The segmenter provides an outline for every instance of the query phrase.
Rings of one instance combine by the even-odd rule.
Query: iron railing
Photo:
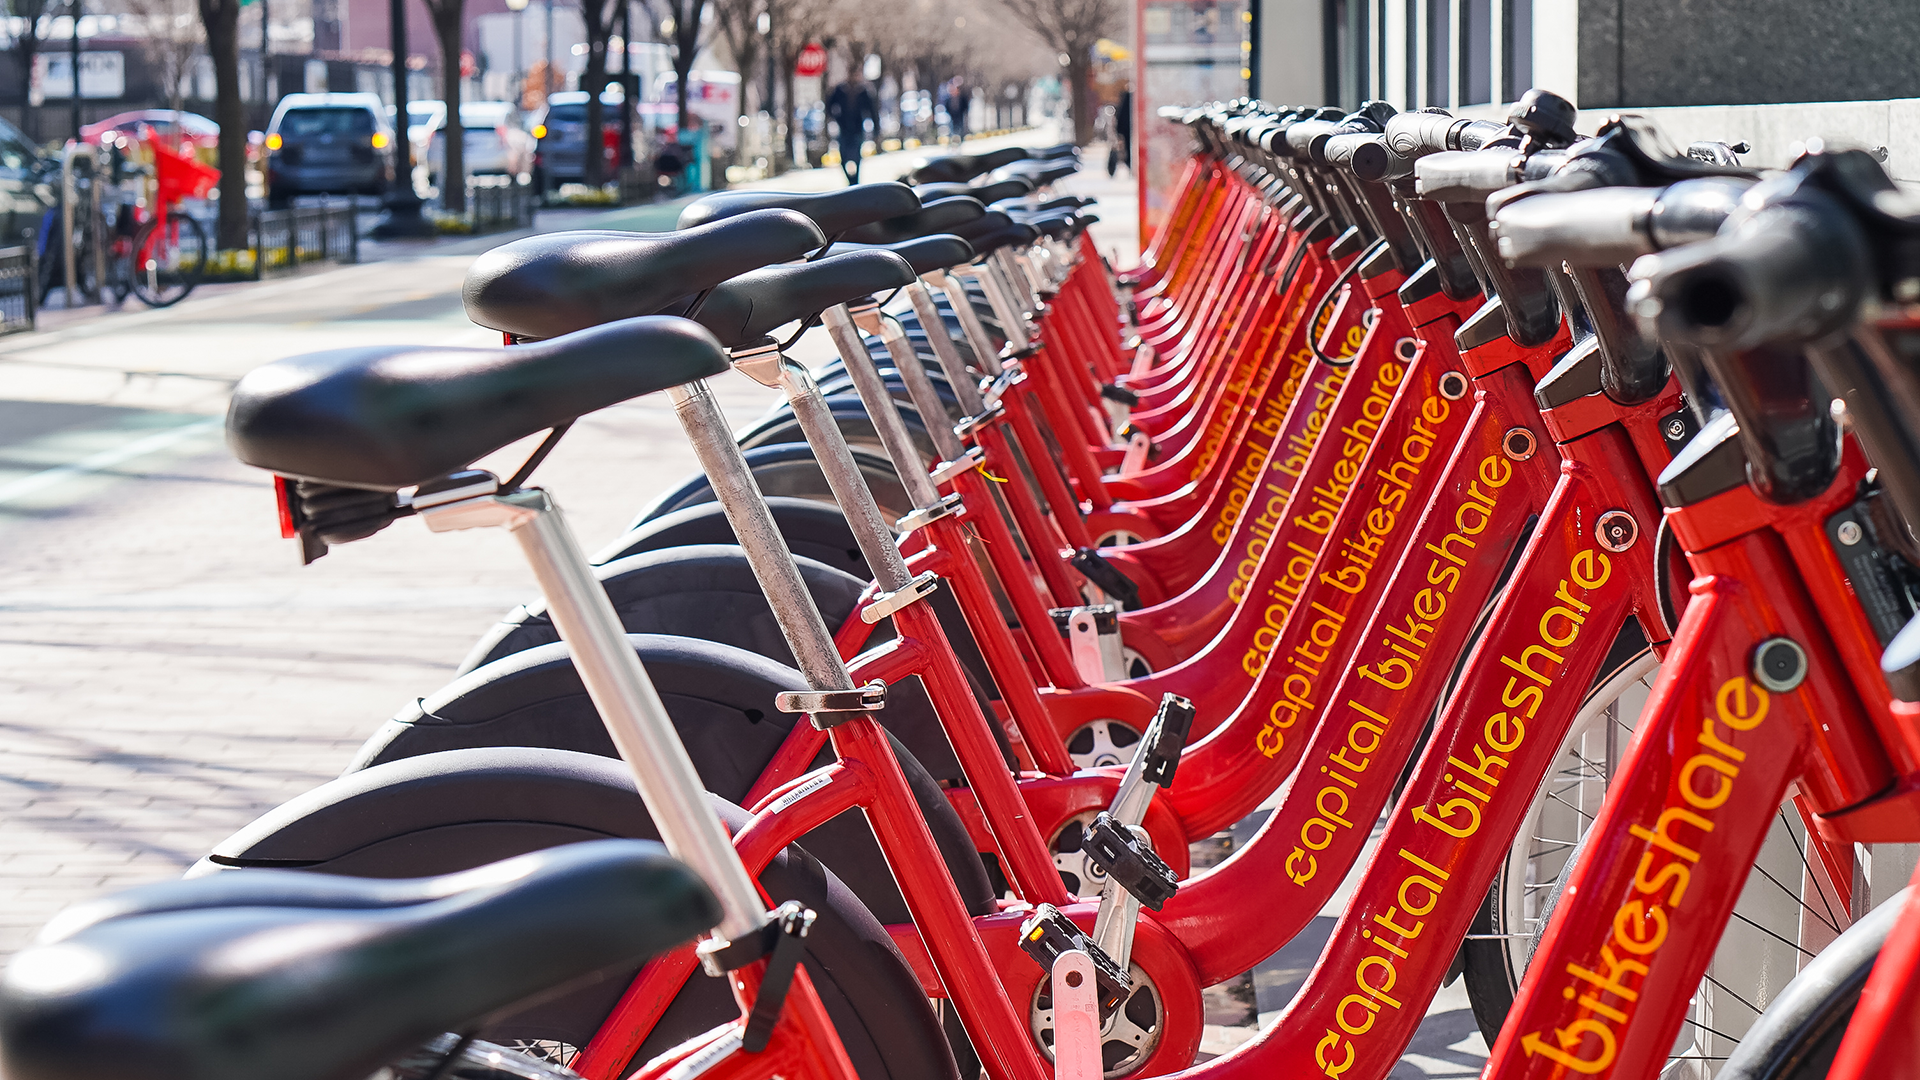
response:
[[[36,314],[36,286],[38,275],[32,247],[8,247],[0,250],[0,335],[34,329]]]
[[[469,178],[466,220],[474,234],[532,227],[535,204],[532,186],[502,178]]]
[[[256,276],[263,277],[294,272],[303,264],[323,261],[357,263],[358,246],[357,211],[353,202],[329,203],[260,212],[250,222]]]

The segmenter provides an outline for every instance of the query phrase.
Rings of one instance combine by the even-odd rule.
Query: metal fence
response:
[[[532,227],[535,204],[532,185],[512,181],[502,182],[490,178],[469,180],[467,220],[472,232],[479,233]]]
[[[258,214],[250,224],[256,276],[262,277],[293,272],[303,264],[324,261],[357,263],[358,237],[355,205],[351,202],[265,211]]]
[[[34,329],[36,313],[36,289],[37,273],[32,249],[27,247],[0,248],[0,335]]]

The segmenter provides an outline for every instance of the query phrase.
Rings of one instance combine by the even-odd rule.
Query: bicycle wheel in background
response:
[[[199,282],[208,262],[209,248],[204,229],[198,221],[185,215],[171,215],[148,222],[134,239],[133,292],[150,307],[165,307],[183,300]]]

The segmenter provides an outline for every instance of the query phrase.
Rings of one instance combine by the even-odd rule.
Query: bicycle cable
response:
[[[1312,329],[1335,301],[1341,286],[1353,275],[1355,271],[1377,251],[1385,247],[1386,241],[1384,237],[1375,241],[1359,253],[1333,280],[1307,324],[1308,328],[1307,344],[1314,357],[1321,362],[1334,367],[1347,367],[1354,361],[1355,356],[1333,357],[1322,352],[1317,338]]]

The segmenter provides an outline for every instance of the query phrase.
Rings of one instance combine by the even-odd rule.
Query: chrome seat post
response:
[[[978,384],[966,367],[959,354],[933,299],[932,295],[923,279],[907,287],[907,294],[937,360],[966,416],[977,416],[986,408]]]
[[[946,409],[904,329],[896,319],[880,310],[879,305],[870,299],[857,305],[846,305],[846,309],[856,327],[881,339],[942,462],[957,461],[964,449],[947,416]],[[872,357],[862,347],[859,351],[870,366]],[[896,470],[903,468],[906,463],[895,461]],[[843,357],[851,366],[853,360]]]
[[[703,952],[754,936],[767,923],[767,911],[756,886],[710,804],[707,792],[664,706],[628,640],[617,613],[554,501],[540,488],[499,492],[497,479],[487,475],[483,481],[413,499],[412,505],[433,532],[503,526],[518,540],[545,597],[551,617],[612,740],[634,776],[635,783],[668,849],[709,883],[724,911],[716,939],[703,946]]]
[[[999,377],[1003,369],[997,354],[965,288],[965,280],[959,267],[951,270],[927,276],[927,280],[931,282],[946,295],[977,362],[988,378]]]
[[[777,622],[803,676],[815,691],[849,691],[854,685],[831,635],[801,576],[792,554],[705,380],[669,389],[676,413],[755,576],[766,595]],[[735,364],[752,363],[759,350],[734,350]]]

